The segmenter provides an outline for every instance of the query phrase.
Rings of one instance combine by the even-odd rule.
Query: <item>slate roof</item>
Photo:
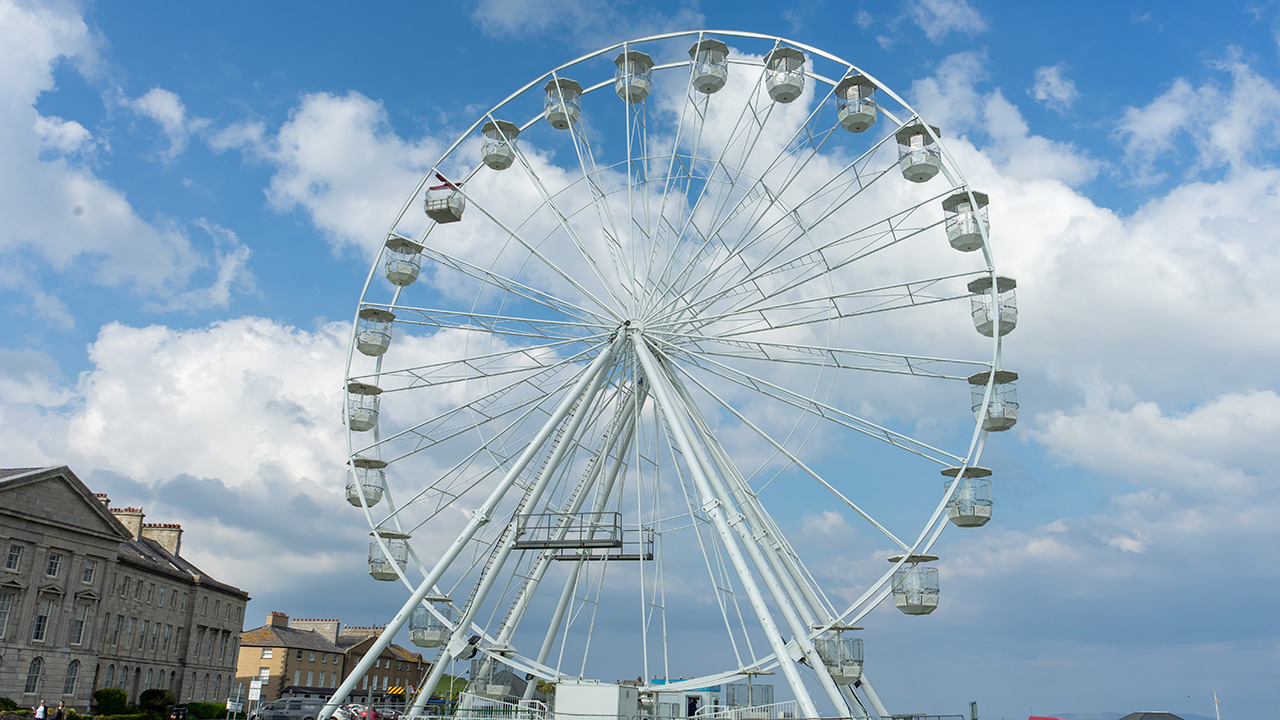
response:
[[[365,635],[339,635],[337,644],[340,649],[345,652],[358,645],[367,642],[371,643],[376,638]],[[392,642],[387,648],[397,659],[413,662],[424,661],[423,656],[419,653],[411,651]]]
[[[343,648],[332,643],[315,631],[267,625],[246,631],[242,635],[241,646],[278,647],[322,652],[343,653]]]

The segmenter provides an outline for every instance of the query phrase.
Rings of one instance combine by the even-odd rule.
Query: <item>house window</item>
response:
[[[153,669],[148,668],[145,679],[144,688],[149,689],[152,687],[153,675]]]
[[[37,692],[42,671],[42,659],[38,657],[32,659],[29,665],[24,691],[26,694],[33,694]]]
[[[129,622],[126,640],[125,647],[131,647],[135,636],[136,618],[130,617]]]
[[[202,615],[206,615],[208,607],[207,597],[203,597],[201,600],[201,611],[200,611]]]
[[[314,652],[309,653],[309,661],[311,662],[315,662],[316,657]]]
[[[327,653],[322,653],[321,658],[321,663],[323,663],[327,662]]]
[[[204,630],[199,628],[196,638],[192,655],[193,658],[198,658],[204,635]],[[264,657],[271,657],[268,655],[264,655]],[[264,652],[268,652],[269,650],[264,650]]]
[[[219,659],[221,661],[225,661],[227,653],[227,649],[229,638],[229,634],[223,634],[222,641],[220,646]]]
[[[81,605],[76,608],[71,627],[70,645],[80,645],[83,639],[88,610],[88,606]]]
[[[156,586],[155,587],[155,583],[150,583],[148,587],[146,603],[152,603]]]
[[[301,661],[302,660],[303,652],[302,650],[298,650],[297,652],[296,650],[296,655],[295,659],[299,661]]]
[[[301,684],[301,669],[295,669],[293,679],[293,685],[297,686]]]
[[[86,559],[82,574],[82,583],[89,584],[93,583],[96,575],[97,561],[92,559]]]
[[[172,630],[172,625],[166,625],[164,633],[161,651],[167,654],[169,650],[170,637]]]
[[[62,555],[59,553],[55,553],[51,552],[48,556],[46,571],[46,577],[53,578],[59,577],[58,576],[62,560]]]
[[[104,688],[110,688],[114,679],[114,674],[115,670],[114,665],[109,665],[108,669],[105,676],[105,681],[103,685]]]
[[[12,607],[12,603],[14,595],[11,593],[0,593],[0,639],[5,638],[8,618]]]
[[[143,620],[141,626],[141,631],[138,637],[138,642],[136,648],[140,650],[144,648],[147,634],[149,628],[150,622],[146,620]]]
[[[157,644],[159,633],[160,627],[160,623],[157,622],[153,627],[151,638],[150,647],[149,649],[153,652],[157,649]]]
[[[37,613],[33,622],[32,631],[32,642],[44,642],[49,628],[49,622],[53,609],[53,600],[41,600],[38,605]]]
[[[307,674],[307,686],[309,687],[313,686],[314,671],[309,670]]]
[[[263,648],[261,651],[261,658],[265,659],[269,659],[273,657],[273,648]]]
[[[264,682],[268,682],[270,675],[270,667],[260,667],[258,673],[258,678]]]
[[[219,674],[215,679],[214,693],[213,698],[216,703],[221,694],[221,677]]]
[[[119,592],[121,597],[126,597],[128,589],[129,583],[129,578],[125,575],[121,580],[120,590]]]
[[[175,629],[174,642],[174,652],[180,652],[181,643],[181,639],[183,628],[180,626]]]
[[[116,616],[111,642],[112,645],[116,645],[118,642],[123,620],[123,616]],[[105,686],[110,687],[109,682]]]
[[[159,590],[157,605],[162,607],[165,601],[166,589],[165,587],[161,586]]]
[[[5,564],[5,570],[16,571],[20,571],[20,563],[24,547],[20,545],[10,545],[8,551]]]
[[[142,581],[140,580],[134,584],[134,590],[133,599],[136,601],[140,600],[142,587]]]

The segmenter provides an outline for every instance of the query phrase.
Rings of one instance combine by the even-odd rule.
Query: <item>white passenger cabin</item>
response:
[[[980,334],[992,338],[997,322],[996,315],[999,314],[999,333],[1002,337],[1015,329],[1018,315],[1015,292],[1017,282],[1012,278],[1001,276],[995,278],[996,297],[993,303],[991,291],[993,284],[991,276],[985,276],[970,282],[967,287],[971,295],[971,310],[975,327]]]
[[[350,429],[357,432],[365,432],[376,426],[379,413],[379,396],[382,391],[376,386],[351,380],[348,384],[348,403],[347,424]]]
[[[895,134],[899,151],[899,165],[904,178],[914,183],[923,183],[934,177],[940,171],[941,157],[940,150],[934,138],[940,135],[940,129],[917,123],[902,127]]]
[[[424,209],[427,216],[439,224],[456,222],[461,221],[466,203],[459,186],[447,180],[437,173],[436,177],[442,183],[431,187],[426,192],[424,202]]]
[[[861,133],[870,128],[876,121],[878,110],[875,97],[876,85],[868,78],[858,73],[842,79],[835,89],[838,119],[842,127],[850,132]]]
[[[834,682],[839,685],[849,685],[861,680],[863,666],[863,639],[855,637],[844,637],[841,630],[829,630],[814,640],[815,649],[830,673]]]
[[[433,648],[442,646],[447,642],[452,631],[451,626],[454,616],[446,598],[429,598],[425,601],[431,604],[432,610],[422,605],[415,608],[410,619],[410,639],[413,644],[420,647]],[[445,618],[437,617],[436,612]]]
[[[392,331],[392,323],[395,318],[394,313],[383,309],[368,307],[359,309],[356,334],[356,346],[359,352],[367,356],[376,357],[383,355],[390,346]]]
[[[906,615],[922,615],[931,613],[937,608],[939,595],[938,572],[936,567],[921,566],[920,563],[937,561],[938,557],[930,555],[911,555],[903,565],[894,572],[892,580],[892,592],[896,607]],[[896,563],[902,560],[902,556],[890,557],[890,562]]]
[[[693,64],[691,80],[695,89],[705,94],[712,94],[723,88],[726,82],[728,73],[728,47],[724,42],[713,39],[703,39],[694,43],[689,52]]]
[[[618,55],[615,61],[616,66],[615,77],[615,90],[622,99],[629,103],[637,103],[643,101],[650,92],[652,85],[651,72],[654,64],[652,58],[645,53],[632,50],[626,50]]]
[[[971,252],[982,248],[984,234],[989,237],[990,227],[988,212],[989,197],[983,193],[962,190],[944,199],[942,203],[948,240],[953,248],[962,252]]]
[[[373,507],[381,500],[386,490],[385,473],[386,461],[370,458],[356,457],[350,463],[346,488],[346,496],[348,503],[356,507],[361,507],[363,498],[363,506]]]
[[[389,555],[383,552],[377,540],[370,542],[368,565],[370,576],[379,581],[394,581],[398,579],[397,566],[402,573],[407,564],[408,552],[408,535],[386,531],[376,533],[381,537],[388,547]]]
[[[1016,424],[1018,416],[1018,405],[1017,392],[1015,383],[1018,377],[1016,372],[1001,370],[995,372],[994,385],[987,405],[986,414],[982,425],[983,429],[990,431],[1002,431],[1010,429]],[[972,406],[976,417],[982,417],[983,402],[991,372],[980,372],[968,378],[971,388]]]
[[[579,83],[573,80],[559,77],[548,82],[544,88],[545,96],[544,108],[547,121],[555,128],[562,130],[567,129],[580,118],[582,89]]]
[[[419,275],[423,246],[413,241],[398,235],[391,235],[385,243],[386,249],[384,270],[388,281],[395,285],[403,287],[412,284]]]
[[[516,153],[516,140],[520,132],[518,126],[511,122],[503,120],[485,122],[482,128],[484,139],[482,143],[482,160],[487,167],[496,170],[505,170],[513,164]]]
[[[946,505],[948,520],[959,527],[979,527],[985,525],[991,518],[993,504],[989,477],[992,473],[989,469],[977,467],[964,468],[964,476],[960,478],[961,468],[953,467],[940,471],[950,479],[944,482],[944,489],[949,492],[956,481],[961,483]]]
[[[764,59],[765,67],[765,79],[767,91],[773,100],[780,103],[790,103],[799,97],[805,87],[805,57],[802,51],[789,47],[778,47],[769,52]]]

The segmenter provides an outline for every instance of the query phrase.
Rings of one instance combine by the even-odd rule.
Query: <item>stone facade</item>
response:
[[[51,707],[60,700],[81,711],[88,711],[93,690],[107,686],[123,688],[132,702],[148,688],[170,688],[181,702],[224,700],[231,686],[247,593],[209,577],[180,555],[182,530],[177,524],[148,524],[140,508],[111,509],[106,495],[95,495],[66,467],[0,469],[0,694],[30,707],[44,699]]]

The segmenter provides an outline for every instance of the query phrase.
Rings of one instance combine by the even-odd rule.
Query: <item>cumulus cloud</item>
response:
[[[128,105],[133,111],[156,122],[167,137],[170,145],[163,155],[168,159],[172,159],[184,152],[187,146],[190,135],[207,127],[211,124],[210,120],[189,115],[184,104],[176,93],[156,86],[140,97],[128,101]]]
[[[923,30],[930,41],[936,44],[941,43],[946,36],[954,32],[964,33],[971,37],[988,29],[987,20],[965,0],[915,0],[909,7],[908,12],[912,21]]]
[[[1034,77],[1034,84],[1030,91],[1031,96],[1038,102],[1059,113],[1063,113],[1070,109],[1078,94],[1077,90],[1073,81],[1065,75],[1066,69],[1065,64],[1060,63],[1052,66],[1044,66],[1036,69]]]
[[[88,130],[79,123],[54,116],[38,116],[33,127],[42,147],[64,154],[68,154],[81,150],[92,142],[92,137]]]

